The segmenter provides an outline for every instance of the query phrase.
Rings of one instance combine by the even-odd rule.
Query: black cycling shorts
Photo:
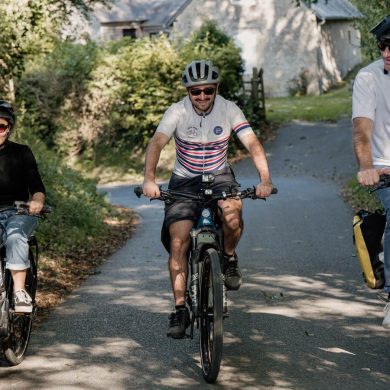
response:
[[[195,223],[199,218],[201,210],[201,204],[192,200],[175,200],[171,205],[165,205],[165,216],[161,234],[161,240],[168,252],[170,239],[169,234],[169,227],[172,223],[183,220],[190,220]],[[179,190],[184,192],[199,193],[202,187],[202,175],[191,178],[184,178],[175,174],[172,174],[168,187],[170,189],[175,190]],[[211,186],[214,193],[219,193],[223,191],[228,191],[232,189],[238,189],[239,185],[235,179],[234,173],[230,167],[227,167],[222,170],[215,173],[215,179]]]

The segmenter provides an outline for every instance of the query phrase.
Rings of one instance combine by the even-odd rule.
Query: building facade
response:
[[[173,38],[185,38],[200,27],[205,20],[214,20],[222,31],[230,36],[241,49],[245,65],[245,77],[250,78],[253,67],[263,68],[266,96],[278,97],[287,96],[297,92],[312,94],[320,94],[342,80],[348,72],[361,62],[360,43],[360,36],[353,23],[362,14],[346,0],[321,0],[308,7],[303,2],[297,8],[291,0],[130,0],[118,0],[110,11],[100,7],[95,11],[91,27],[91,36],[95,39],[118,39],[125,35],[137,38],[165,32]]]

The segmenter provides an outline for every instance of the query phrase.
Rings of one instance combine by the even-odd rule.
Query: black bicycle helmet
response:
[[[183,84],[186,88],[194,86],[210,84],[218,84],[220,81],[220,76],[218,68],[214,66],[211,61],[203,60],[195,60],[186,66],[186,67],[182,74],[182,80]]]
[[[10,124],[11,128],[12,129],[15,124],[16,120],[16,117],[13,109],[11,104],[9,102],[2,100],[0,100],[0,116],[1,118],[5,118]]]
[[[376,39],[379,41],[389,41],[390,39],[390,14],[383,19],[383,20],[370,30],[371,33],[375,35]]]

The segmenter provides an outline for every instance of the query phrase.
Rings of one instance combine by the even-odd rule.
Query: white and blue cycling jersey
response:
[[[193,177],[203,173],[207,173],[222,169],[227,165],[227,152],[229,139],[232,131],[240,138],[253,131],[240,108],[233,102],[229,101],[217,94],[212,110],[206,114],[198,114],[193,107],[191,102],[188,96],[179,102],[171,105],[164,115],[156,131],[164,134],[170,137],[174,137],[176,145],[176,157],[174,173],[183,177]]]

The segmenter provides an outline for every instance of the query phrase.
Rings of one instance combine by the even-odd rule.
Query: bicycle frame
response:
[[[37,271],[39,250],[37,240],[33,234],[28,239],[30,268],[26,270],[26,290],[30,295],[32,299],[33,309],[31,313],[16,313],[13,308],[13,280],[10,272],[6,267],[6,257],[5,246],[0,247],[0,270],[1,286],[0,291],[1,295],[0,302],[0,338],[1,348],[7,361],[11,365],[16,365],[22,362],[29,343],[32,325],[32,322],[36,316],[37,308],[35,300],[35,296],[37,285]],[[23,202],[15,202],[15,206],[5,208],[0,211],[16,210],[16,214],[28,215],[28,205]],[[52,212],[50,207],[45,207],[40,214],[35,217],[40,217],[46,213]],[[6,232],[2,224],[1,225],[2,234]],[[6,240],[6,236],[4,242],[0,242],[1,246]]]
[[[189,291],[188,291],[191,303],[191,309],[195,317],[199,315],[198,311],[199,295],[200,289],[199,285],[201,270],[200,260],[205,250],[212,247],[220,254],[223,247],[223,233],[221,228],[215,220],[215,214],[217,213],[216,206],[212,207],[203,207],[200,216],[196,225],[190,232],[191,244],[189,259],[190,272],[189,277]],[[191,338],[193,338],[193,329],[191,329]]]
[[[232,186],[229,191],[214,195],[211,186],[214,175],[202,175],[202,184],[204,188],[197,194],[183,192],[174,190],[160,191],[160,197],[150,199],[157,199],[169,204],[176,200],[191,200],[201,203],[201,212],[197,222],[190,232],[191,245],[189,251],[189,267],[186,296],[186,300],[190,308],[191,330],[190,336],[192,339],[195,320],[200,331],[200,347],[201,363],[204,379],[210,383],[214,383],[218,377],[222,355],[223,339],[223,318],[227,316],[224,312],[226,302],[224,302],[226,289],[223,275],[224,267],[222,254],[224,245],[222,225],[218,219],[218,200],[250,198],[257,199],[255,187],[241,191]],[[133,190],[139,198],[142,194],[142,188],[138,187]],[[276,187],[272,193],[277,193]]]

